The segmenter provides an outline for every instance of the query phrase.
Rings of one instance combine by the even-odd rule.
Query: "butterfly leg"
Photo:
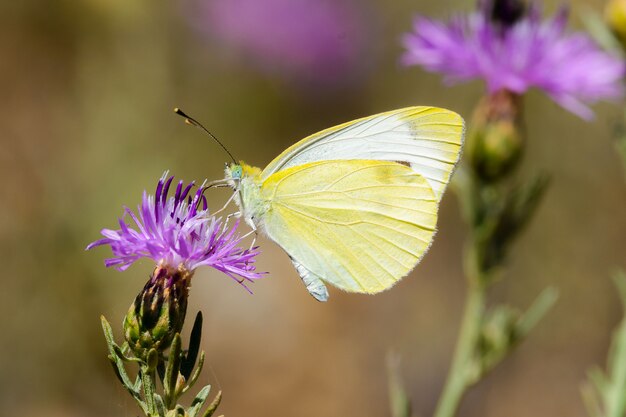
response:
[[[231,196],[226,202],[224,206],[220,209],[213,213],[211,214],[214,216],[224,211],[230,204],[233,200],[236,194],[236,190],[235,192],[233,192]]]
[[[249,250],[252,250],[254,248],[258,234],[256,230],[254,230],[254,235],[251,243],[250,246]]]
[[[238,217],[242,214],[239,212],[235,212],[226,216],[222,230],[222,234],[223,233],[227,230],[229,222],[232,217]]]
[[[254,248],[258,234],[257,230],[255,228],[241,237],[242,240],[253,234],[254,234],[252,241],[250,245],[249,250],[251,250]]]

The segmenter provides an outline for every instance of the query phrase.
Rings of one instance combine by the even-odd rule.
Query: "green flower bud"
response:
[[[624,49],[626,51],[626,0],[612,0],[607,3],[605,10],[605,18],[607,23]]]
[[[154,271],[151,277],[130,307],[123,324],[125,338],[134,354],[140,359],[147,360],[148,353],[152,348],[161,353],[169,347],[175,334],[180,333],[184,322],[186,312],[189,289],[192,273],[181,267],[174,269],[166,265],[158,265]]]
[[[483,98],[478,105],[473,117],[471,129],[468,136],[466,148],[472,169],[479,178],[486,182],[493,182],[507,175],[517,164],[523,151],[524,141],[520,126],[520,108],[519,103],[520,99],[518,95],[506,90],[501,90]]]

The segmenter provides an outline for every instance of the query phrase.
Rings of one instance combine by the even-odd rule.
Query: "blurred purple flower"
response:
[[[367,33],[363,17],[355,6],[357,3],[349,0],[195,0],[199,13],[194,18],[196,25],[206,32],[251,58],[254,63],[263,70],[278,71],[298,79],[327,83],[346,81],[346,76],[350,75],[350,81],[355,70],[364,68],[360,60],[366,44],[365,37]]]
[[[207,201],[203,194],[205,189],[201,187],[192,195],[193,182],[186,185],[181,180],[177,186],[174,196],[168,197],[169,189],[174,177],[167,178],[166,172],[158,183],[154,197],[144,192],[142,202],[138,207],[137,214],[125,207],[125,215],[130,217],[135,226],[127,224],[124,218],[119,219],[120,230],[102,229],[101,234],[105,237],[88,245],[87,250],[103,245],[110,245],[114,256],[105,260],[106,267],[114,266],[119,270],[125,270],[133,263],[143,257],[150,258],[162,266],[176,269],[181,267],[191,272],[200,266],[210,266],[224,273],[246,287],[243,280],[252,281],[262,277],[261,273],[255,272],[254,258],[259,252],[254,248],[245,250],[238,246],[241,242],[241,238],[235,235],[237,224],[226,231],[221,221],[210,215],[207,209]]]
[[[549,20],[542,21],[539,8],[532,6],[523,14],[503,25],[486,11],[490,3],[483,1],[479,11],[466,15],[456,15],[446,22],[437,21],[420,16],[415,17],[413,32],[406,35],[403,40],[406,51],[401,62],[406,65],[420,65],[429,71],[443,73],[448,84],[479,78],[484,80],[490,93],[503,89],[520,94],[535,86],[542,90],[561,106],[585,119],[590,119],[594,116],[588,105],[600,100],[619,98],[623,92],[621,81],[625,71],[623,61],[601,50],[585,33],[565,33],[567,14],[565,8]]]

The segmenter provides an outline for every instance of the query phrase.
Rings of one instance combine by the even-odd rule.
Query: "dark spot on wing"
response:
[[[407,167],[410,167],[410,163],[406,161],[392,161],[394,162]]]

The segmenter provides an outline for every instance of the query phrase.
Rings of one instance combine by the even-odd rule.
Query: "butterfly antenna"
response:
[[[237,164],[237,161],[231,153],[218,138],[214,135],[199,122],[195,119],[189,116],[180,109],[178,108],[174,108],[174,112],[185,119],[185,123],[189,125],[200,129],[216,141],[221,147],[230,157],[235,164]]]

